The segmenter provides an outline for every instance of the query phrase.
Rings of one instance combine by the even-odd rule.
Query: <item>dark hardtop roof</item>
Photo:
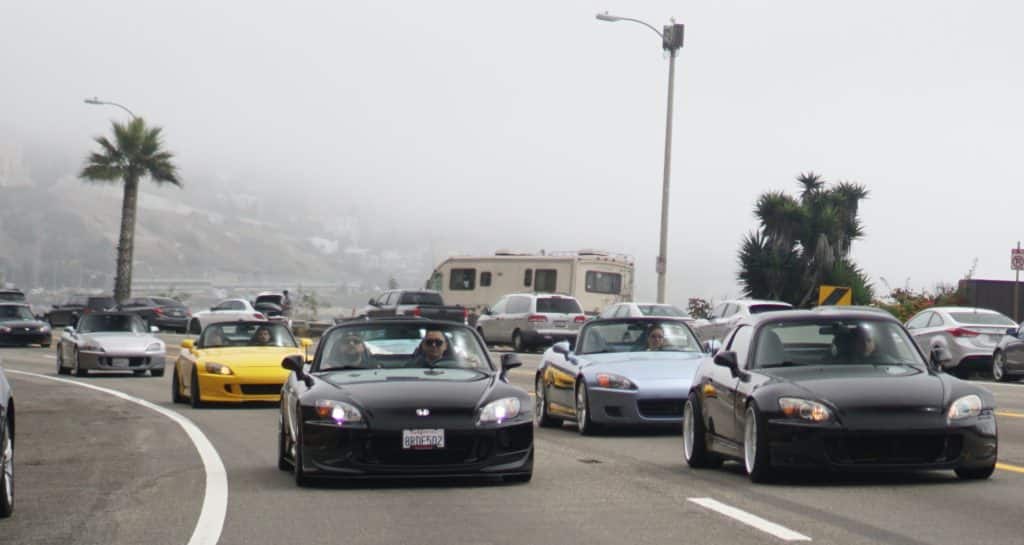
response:
[[[886,321],[901,324],[893,315],[885,315],[877,311],[837,309],[821,309],[819,310],[780,310],[756,314],[744,319],[744,322],[756,327],[766,322],[791,322],[812,321],[826,319],[852,319],[872,321]]]

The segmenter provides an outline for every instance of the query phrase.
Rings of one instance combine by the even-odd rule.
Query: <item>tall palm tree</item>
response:
[[[810,171],[797,177],[801,191],[797,199],[778,190],[762,194],[756,203],[754,213],[760,224],[759,229],[745,237],[739,255],[740,269],[739,278],[748,297],[783,300],[798,306],[807,306],[821,283],[851,286],[856,303],[867,303],[871,297],[871,287],[862,271],[849,258],[851,243],[864,235],[863,227],[858,217],[859,202],[868,197],[869,191],[858,183],[842,182],[827,188],[824,178]]]
[[[142,118],[135,118],[127,124],[113,123],[113,141],[103,136],[96,137],[95,141],[100,145],[101,151],[90,153],[80,174],[84,180],[92,182],[122,182],[124,187],[115,279],[114,297],[120,303],[131,295],[132,267],[139,181],[146,177],[158,184],[170,183],[181,188],[182,183],[178,177],[177,168],[173,162],[173,154],[164,149],[160,127],[148,127]]]

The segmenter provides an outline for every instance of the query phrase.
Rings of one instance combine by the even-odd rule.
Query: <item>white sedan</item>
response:
[[[231,321],[268,321],[267,316],[254,308],[250,302],[244,299],[229,299],[219,302],[208,310],[194,313],[187,329],[187,333],[199,335],[208,324]]]

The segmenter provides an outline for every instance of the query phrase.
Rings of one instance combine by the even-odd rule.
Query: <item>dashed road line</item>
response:
[[[997,411],[994,413],[998,416],[1002,416],[1014,418],[1024,418],[1024,413],[1020,413],[1007,411]]]
[[[1004,463],[1000,462],[997,462],[996,467],[998,469],[1017,473],[1024,474],[1024,467]]]
[[[812,541],[810,537],[748,512],[728,505],[711,498],[686,498],[690,501],[711,510],[769,534],[784,541]]]

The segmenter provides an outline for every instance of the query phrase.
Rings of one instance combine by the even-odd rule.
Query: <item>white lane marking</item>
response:
[[[212,444],[199,428],[190,420],[179,413],[122,392],[77,381],[6,368],[4,372],[30,376],[87,388],[108,394],[145,407],[165,416],[181,426],[193,443],[202,460],[206,476],[205,491],[200,514],[194,532],[186,545],[216,545],[222,532],[226,514],[228,491],[226,471],[221,458]]]
[[[56,359],[56,356],[53,354],[45,354],[42,356],[48,359]]]
[[[725,504],[711,498],[689,498],[687,500],[751,526],[785,541],[811,541],[811,538],[748,512]]]

